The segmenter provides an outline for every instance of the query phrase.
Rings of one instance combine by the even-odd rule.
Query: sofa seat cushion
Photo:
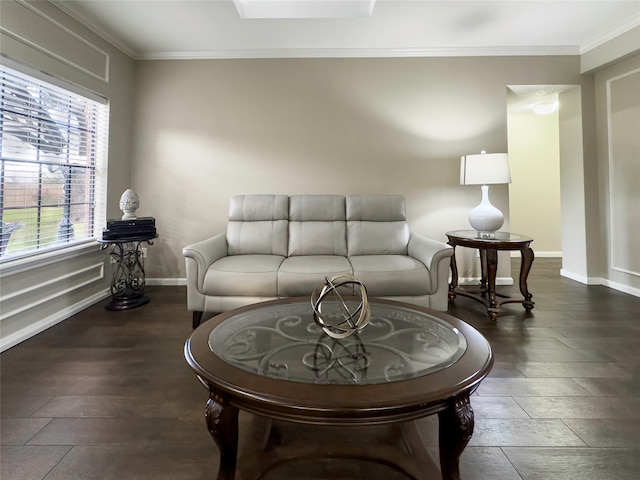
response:
[[[346,257],[330,255],[309,255],[305,256],[299,256],[289,257],[284,260],[278,273],[278,295],[282,297],[299,296],[307,296],[311,294],[313,290],[321,286],[325,283],[325,277],[331,276],[341,273],[352,273],[351,265]]]
[[[405,296],[424,295],[429,293],[431,289],[429,272],[423,263],[411,257],[404,255],[363,255],[347,257],[353,268],[353,274],[365,285],[369,296]]]
[[[204,277],[203,291],[204,295],[227,296],[240,296],[273,297],[277,296],[277,286],[278,270],[285,257],[276,255],[232,255],[220,259],[212,264],[208,269]]]

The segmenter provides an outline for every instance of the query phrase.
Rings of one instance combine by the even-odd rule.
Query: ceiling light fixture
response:
[[[535,114],[542,115],[548,115],[555,112],[558,107],[558,102],[557,101],[553,102],[545,102],[534,105],[533,110]]]
[[[346,18],[371,16],[376,0],[233,0],[240,17],[244,19],[281,19],[304,18]]]

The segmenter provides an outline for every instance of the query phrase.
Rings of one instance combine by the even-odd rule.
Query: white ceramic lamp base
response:
[[[482,238],[492,238],[495,236],[495,232],[501,228],[504,223],[504,217],[501,211],[495,207],[490,203],[488,193],[489,188],[486,184],[481,186],[482,194],[482,199],[479,205],[472,210],[469,215],[469,222],[474,229],[478,231],[478,236]]]

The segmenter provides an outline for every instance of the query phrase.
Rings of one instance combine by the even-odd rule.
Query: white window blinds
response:
[[[62,247],[93,239],[97,228],[104,220],[106,181],[106,152],[108,125],[108,107],[89,99],[0,65],[0,180],[0,261]]]

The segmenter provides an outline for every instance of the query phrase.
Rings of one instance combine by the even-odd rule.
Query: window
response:
[[[106,183],[106,145],[108,118],[108,106],[55,86],[41,81],[0,65],[0,181],[0,261],[72,245],[93,239],[104,218]]]

